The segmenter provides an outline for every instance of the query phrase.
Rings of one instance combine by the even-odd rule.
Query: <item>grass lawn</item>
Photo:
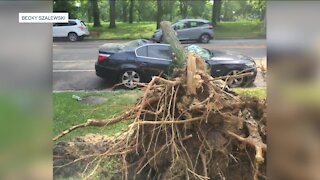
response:
[[[88,119],[93,118],[101,119],[105,118],[109,118],[125,110],[134,105],[136,99],[142,95],[142,91],[109,91],[107,92],[61,92],[53,93],[53,106],[54,110],[53,121],[53,136],[57,135],[67,128],[71,127],[73,125],[79,124],[84,122]],[[113,125],[103,128],[97,127],[93,127],[83,128],[75,131],[67,135],[59,140],[69,140],[75,137],[87,134],[88,133],[103,133],[107,135],[112,135],[120,131],[123,131],[127,129],[129,122],[120,122]],[[71,98],[74,94],[82,97],[83,98],[87,96],[102,96],[108,99],[104,103],[95,105],[90,105],[82,103]],[[238,88],[234,90],[240,94],[251,96],[257,96],[261,98],[266,98],[266,88]]]
[[[95,27],[91,27],[94,25],[91,23],[85,23],[88,25],[90,33],[89,39],[137,39],[141,38],[143,39],[147,39],[151,38],[152,35],[156,28],[156,24],[153,22],[142,22],[130,24],[128,23],[117,22],[117,28],[113,29],[108,29],[109,23],[105,22],[102,22],[102,27],[97,28]]]
[[[113,91],[109,92],[63,92],[53,93],[53,135],[56,136],[57,135],[67,128],[84,122],[88,119],[99,119],[110,118],[115,115],[123,111],[131,106],[135,103],[137,98],[142,94],[140,91]],[[60,139],[63,140],[68,139],[89,133],[103,133],[109,135],[111,135],[117,132],[127,129],[128,122],[122,122],[109,126],[105,128],[93,127],[83,128],[69,134]],[[72,98],[72,95],[77,95],[83,98],[87,96],[101,96],[106,98],[106,101],[104,103],[93,105],[86,104],[76,100]]]
[[[132,24],[120,22],[117,22],[117,29],[108,29],[109,23],[107,22],[102,22],[102,27],[97,28],[93,27],[93,23],[85,23],[88,25],[91,35],[87,38],[92,39],[136,39],[141,38],[150,39],[156,29],[156,22],[136,22]],[[261,33],[261,28],[264,23],[257,21],[241,21],[237,22],[220,22],[217,27],[214,28],[215,39],[229,39],[250,38],[258,38],[265,37],[265,34]]]
[[[216,28],[215,29],[215,35],[216,39],[229,39],[248,38],[260,38],[264,37],[265,39],[265,33],[264,35],[261,31],[263,24],[263,22],[255,21],[241,21],[239,22],[220,22]]]

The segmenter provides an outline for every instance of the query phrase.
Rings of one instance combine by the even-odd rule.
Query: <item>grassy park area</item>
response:
[[[133,106],[138,98],[142,96],[142,92],[137,90],[133,91],[126,91],[122,90],[122,91],[89,92],[59,92],[53,93],[53,102],[54,100],[53,109],[53,135],[56,136],[64,130],[70,127],[84,122],[88,119],[105,119],[110,118],[115,115]],[[130,122],[120,122],[104,128],[92,127],[83,128],[71,133],[64,137],[59,140],[69,140],[76,137],[90,133],[100,133],[108,135],[112,135],[118,132],[123,131],[127,129]],[[247,96],[256,96],[260,98],[266,98],[266,88],[236,88],[235,91],[240,94]],[[105,98],[104,102],[97,104],[87,104],[81,101],[77,101],[71,97],[73,95],[78,95],[84,99],[90,96],[100,96]]]
[[[102,22],[102,27],[93,27],[93,23],[86,23],[88,26],[91,33],[90,39],[134,39],[143,38],[148,39],[152,36],[154,31],[156,30],[156,26],[155,22],[137,22],[130,24],[129,23],[117,22],[117,28],[113,29],[108,29],[109,23],[107,22]],[[232,39],[255,38],[261,38],[265,37],[265,33],[261,32],[263,23],[259,21],[237,21],[235,22],[220,22],[214,29],[215,39]]]

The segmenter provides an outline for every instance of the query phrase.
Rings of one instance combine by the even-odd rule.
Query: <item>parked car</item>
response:
[[[180,41],[189,40],[194,40],[203,43],[208,43],[214,37],[213,32],[213,27],[210,21],[201,19],[184,19],[177,22],[172,25],[173,29],[177,32],[177,37]],[[157,29],[154,33],[151,39],[156,42],[162,42],[163,40],[163,34],[161,29]]]
[[[95,65],[96,75],[105,79],[118,81],[124,84],[124,86],[130,89],[135,88],[136,86],[135,82],[148,82],[152,76],[161,74],[167,70],[172,61],[172,56],[170,44],[163,44],[153,43],[147,40],[139,39],[122,44],[108,43],[101,46],[99,50],[98,60]],[[209,66],[211,75],[214,77],[222,76],[239,73],[241,71],[253,72],[252,76],[235,78],[229,81],[228,82],[229,86],[236,87],[251,84],[255,79],[257,71],[255,61],[250,57],[229,51],[208,50],[195,45],[189,45],[185,49],[196,53],[203,57]]]
[[[53,37],[56,38],[68,38],[68,40],[74,42],[80,40],[82,40],[84,37],[89,35],[90,34],[87,27],[83,21],[76,19],[69,19],[69,22],[67,23],[54,23],[53,26]]]

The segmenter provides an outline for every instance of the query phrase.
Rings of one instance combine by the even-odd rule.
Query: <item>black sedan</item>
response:
[[[102,78],[119,82],[124,84],[124,86],[130,89],[135,88],[136,86],[135,82],[148,82],[152,76],[161,74],[166,71],[172,61],[172,56],[171,49],[169,44],[161,44],[153,43],[147,40],[141,39],[130,41],[130,42],[120,44],[110,43],[105,44],[100,47],[99,52],[98,60],[95,65],[96,75]],[[232,87],[237,87],[251,84],[255,79],[257,71],[255,62],[252,58],[235,52],[227,51],[208,50],[195,45],[186,46],[186,50],[194,52],[203,57],[209,66],[212,76],[216,77],[236,74],[243,71],[252,72],[252,76],[233,78],[228,81],[228,85]]]

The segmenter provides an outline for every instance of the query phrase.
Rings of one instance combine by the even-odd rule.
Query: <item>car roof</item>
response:
[[[69,21],[82,21],[84,20],[76,19],[69,19]]]
[[[193,21],[200,22],[209,23],[210,21],[202,19],[183,19],[178,21]]]

